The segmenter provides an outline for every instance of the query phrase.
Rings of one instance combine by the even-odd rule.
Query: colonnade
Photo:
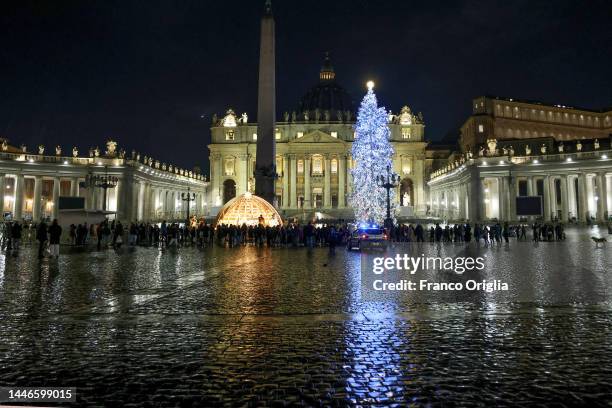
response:
[[[430,210],[432,215],[448,219],[463,220],[480,220],[495,219],[513,221],[517,220],[516,196],[542,196],[542,218],[547,221],[558,220],[565,222],[572,219],[582,222],[592,219],[599,221],[607,220],[612,211],[611,187],[612,175],[604,170],[586,171],[571,172],[560,174],[552,173],[548,174],[523,172],[514,172],[502,175],[480,174],[475,179],[465,178],[430,186]]]
[[[144,180],[134,181],[124,177],[120,177],[116,186],[106,190],[106,203],[104,203],[104,189],[100,187],[92,187],[81,189],[79,183],[86,178],[77,176],[54,176],[32,175],[20,173],[12,174],[0,173],[0,209],[5,213],[10,213],[15,221],[30,218],[35,221],[45,217],[53,219],[58,218],[59,212],[62,182],[69,181],[69,188],[65,188],[63,196],[76,197],[84,197],[86,211],[115,211],[118,219],[129,221],[156,220],[166,219],[170,220],[186,218],[188,204],[190,215],[206,216],[206,200],[204,192],[200,189],[191,190],[183,186],[170,186]],[[51,194],[43,198],[43,183],[48,180],[52,182]],[[26,179],[33,179],[33,190],[30,195],[26,193]],[[188,192],[190,199],[186,200]]]

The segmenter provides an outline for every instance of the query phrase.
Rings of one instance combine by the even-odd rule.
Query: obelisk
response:
[[[275,100],[275,25],[272,13],[271,0],[265,2],[264,14],[261,21],[260,56],[258,85],[257,140],[255,174],[255,194],[275,205],[275,183],[277,175],[275,159],[276,151],[274,130],[276,109]]]

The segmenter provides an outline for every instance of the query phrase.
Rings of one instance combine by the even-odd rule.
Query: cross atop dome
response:
[[[324,61],[320,71],[320,81],[324,82],[325,81],[333,81],[335,78],[335,73],[329,57],[329,52],[326,52]]]

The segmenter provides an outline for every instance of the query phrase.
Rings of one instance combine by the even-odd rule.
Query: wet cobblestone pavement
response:
[[[406,245],[405,251],[434,256],[485,256],[487,267],[478,275],[464,278],[504,279],[511,289],[506,292],[403,293],[391,302],[366,302],[360,296],[360,255],[339,248],[333,255],[326,248],[306,249],[212,248],[165,251],[149,248],[63,254],[59,261],[33,260],[34,250],[26,247],[17,258],[0,255],[0,386],[77,386],[78,406],[257,406],[434,405],[527,406],[555,404],[559,406],[611,406],[612,396],[612,247],[596,249],[589,239],[593,232],[569,230],[567,242],[539,243],[524,242],[490,248],[456,245]],[[446,280],[444,272],[432,272],[428,279]]]

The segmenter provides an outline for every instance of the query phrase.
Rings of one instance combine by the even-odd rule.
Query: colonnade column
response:
[[[556,177],[550,177],[550,203],[551,219],[553,219],[558,216],[557,215],[557,204]]]
[[[323,206],[327,208],[331,208],[331,159],[329,155],[326,155],[324,158],[325,167],[324,182],[324,201]]]
[[[567,218],[570,219],[570,214],[576,217],[578,216],[577,211],[576,197],[575,184],[575,179],[573,175],[570,175],[566,177],[567,182],[566,186],[567,190],[567,195],[568,213]]]
[[[74,197],[78,197],[79,195],[79,184],[78,177],[72,177],[70,181],[70,196]]]
[[[568,178],[566,175],[562,175],[560,179],[561,206],[561,221],[566,222],[569,218],[568,212],[569,214],[568,197]]]
[[[606,177],[605,173],[599,173],[596,175],[597,195],[597,221],[604,221],[607,216],[607,188]]]
[[[286,208],[290,207],[289,196],[289,179],[290,175],[289,168],[289,155],[285,154],[283,157],[283,184],[282,203],[282,207]]]
[[[53,208],[52,212],[53,216],[52,219],[58,219],[59,215],[59,201],[60,193],[61,181],[59,177],[54,177],[53,180],[53,194],[52,192]]]
[[[498,182],[498,201],[499,211],[498,218],[501,222],[501,220],[506,220],[509,212],[507,206],[507,178],[502,176],[497,178]]]
[[[15,182],[15,191],[13,215],[15,220],[21,220],[23,212],[23,196],[24,192],[25,182],[23,174],[17,174]]]
[[[544,220],[549,222],[551,218],[551,214],[550,209],[551,209],[550,200],[551,195],[550,194],[550,178],[549,176],[545,176],[543,180],[543,194],[544,216]]]
[[[586,178],[586,174],[582,173],[578,175],[578,203],[579,203],[577,211],[577,216],[579,221],[585,222],[586,220],[588,209],[587,199],[586,195],[587,191]]]
[[[534,180],[533,176],[529,176],[528,178],[527,176],[527,195],[530,196],[534,196],[536,192]]]
[[[338,159],[338,207],[343,209],[346,205],[345,196],[346,168],[346,158],[344,155],[340,155]]]
[[[310,171],[311,157],[309,156],[305,156],[304,161],[304,208],[312,208],[311,197],[310,175]]]
[[[297,208],[297,164],[296,155],[292,154],[288,156],[290,167],[290,205],[288,205],[292,208]]]
[[[32,220],[35,222],[39,222],[41,217],[41,205],[42,183],[42,176],[35,176],[34,179],[33,204],[32,202]]]
[[[486,212],[485,197],[484,193],[485,191],[485,178],[478,178],[478,183],[479,181],[477,192],[478,192],[477,196],[479,212],[478,211],[479,220],[482,221],[486,220],[487,216]]]
[[[0,220],[4,220],[4,205],[5,207],[4,199],[4,195],[6,190],[5,183],[5,175],[4,173],[0,173]]]

